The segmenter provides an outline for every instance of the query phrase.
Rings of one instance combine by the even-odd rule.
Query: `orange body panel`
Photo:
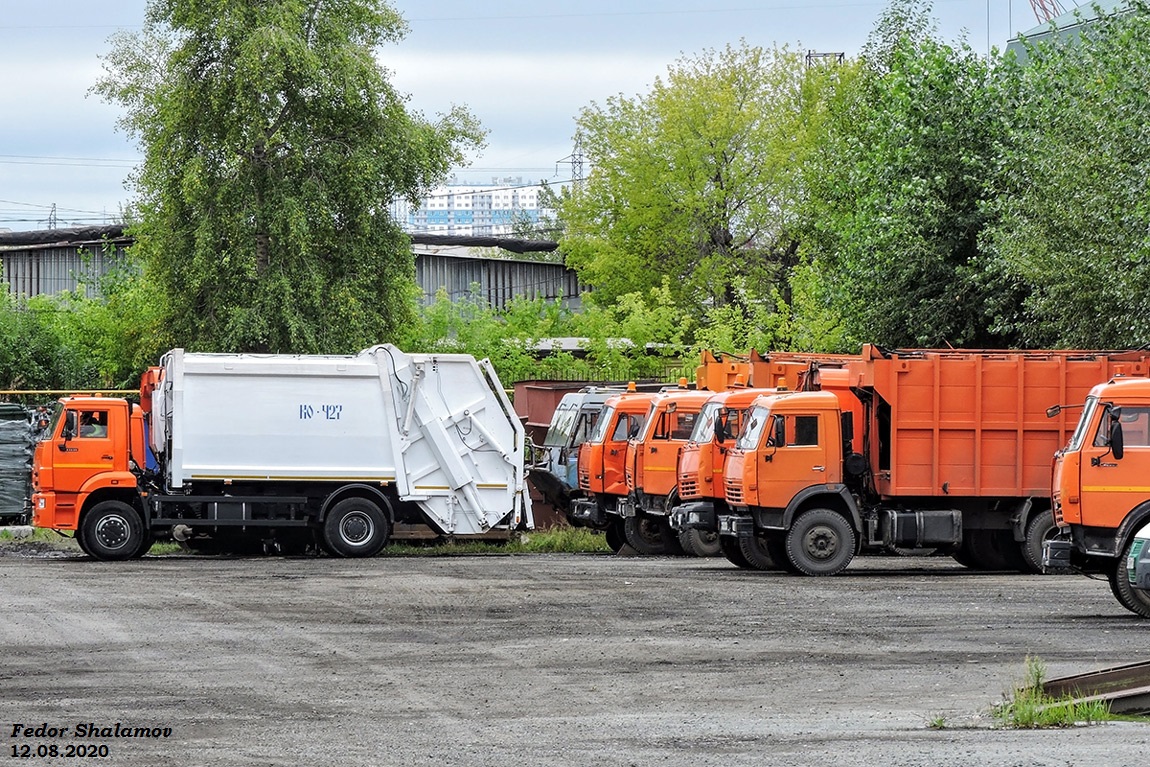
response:
[[[832,379],[840,410],[855,412],[855,452],[866,452],[877,495],[888,499],[922,497],[1047,497],[1051,492],[1051,459],[1074,427],[1073,415],[1047,418],[1046,411],[1051,405],[1081,402],[1093,386],[1118,372],[1145,377],[1150,369],[1150,352],[999,351],[914,350],[885,354],[868,345],[857,359],[835,360],[836,370],[820,371],[825,384]],[[781,395],[765,403],[775,410],[818,417],[822,456],[811,447],[766,447],[767,434],[753,452],[728,456],[726,486],[728,502],[740,506],[785,507],[795,492],[813,484],[831,483],[841,472],[841,448],[836,442],[835,403],[812,393]],[[865,416],[861,402],[846,387],[861,391],[872,403]],[[1077,514],[1065,500],[1062,514]]]
[[[1052,455],[1064,445],[1075,424],[1074,413],[1048,418],[1045,411],[1054,404],[1081,403],[1091,388],[1121,369],[1130,375],[1145,376],[1150,368],[1150,352],[1115,353],[1060,351],[996,352],[926,351],[884,357],[868,346],[858,367],[857,384],[875,391],[890,407],[889,458],[877,450],[870,456],[879,494],[885,497],[925,496],[1044,497],[1050,493]],[[874,434],[879,434],[878,424],[870,424]]]

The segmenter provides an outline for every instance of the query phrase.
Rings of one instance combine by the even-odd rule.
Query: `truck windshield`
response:
[[[560,447],[568,445],[572,434],[579,411],[579,406],[575,403],[560,404],[553,415],[551,423],[543,442],[544,446],[555,446]]]
[[[1084,442],[1088,427],[1094,417],[1098,404],[1098,399],[1095,397],[1088,397],[1081,416],[1076,428],[1071,437],[1067,447],[1067,451],[1076,451],[1080,450]]]
[[[608,428],[613,418],[615,412],[615,408],[611,406],[605,406],[601,412],[599,418],[591,435],[589,441],[596,443],[600,443],[604,442]]]
[[[690,437],[690,441],[700,444],[712,442],[714,436],[716,421],[722,411],[722,405],[716,401],[715,403],[706,403],[701,410]]]
[[[58,401],[51,404],[51,411],[50,422],[47,428],[43,429],[39,434],[39,439],[43,441],[51,439],[56,432],[57,426],[62,417],[64,412],[64,408],[62,403]]]
[[[769,408],[758,406],[752,408],[747,418],[746,424],[739,436],[735,446],[741,450],[748,451],[757,449],[767,423],[770,418]]]

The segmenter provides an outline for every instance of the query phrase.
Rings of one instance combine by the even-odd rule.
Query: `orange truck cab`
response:
[[[678,547],[677,535],[670,527],[667,517],[678,501],[676,492],[678,453],[689,440],[702,408],[713,392],[683,389],[670,389],[653,396],[642,430],[628,441],[625,466],[626,496],[616,503],[616,512],[623,520],[624,537],[630,546],[641,554],[674,553]]]
[[[713,394],[702,407],[690,438],[680,451],[677,468],[677,504],[670,512],[669,523],[678,533],[680,542],[688,552],[703,556],[713,551],[720,552],[738,566],[769,570],[773,565],[764,550],[742,551],[737,537],[718,536],[717,513],[725,513],[724,467],[727,453],[741,431],[748,412],[755,399],[774,390],[744,388]]]
[[[1049,462],[1071,430],[1067,419],[1050,422],[1045,409],[1062,401],[1075,401],[1120,367],[1145,376],[1150,355],[1145,352],[912,350],[885,350],[869,345],[840,371],[827,371],[822,391],[771,394],[757,399],[725,465],[725,492],[729,513],[719,517],[720,534],[758,536],[779,566],[806,575],[832,575],[846,568],[856,554],[931,548],[975,569],[1041,571],[1043,542],[1054,534]],[[846,378],[828,387],[832,375]],[[1114,557],[1115,542],[1103,548]]]
[[[1150,592],[1131,587],[1127,574],[1127,557],[1136,533],[1150,521],[1150,379],[1117,377],[1094,387],[1087,396],[1078,424],[1065,447],[1055,455],[1052,483],[1053,514],[1060,535],[1045,542],[1044,563],[1048,569],[1075,567],[1083,572],[1106,573],[1116,600],[1133,613],[1150,618]],[[1057,415],[1061,408],[1051,408],[1051,415]]]
[[[139,524],[130,515],[114,512],[127,508],[140,508],[142,504],[138,479],[145,471],[147,460],[143,410],[138,405],[123,399],[94,396],[74,396],[61,399],[56,404],[49,427],[35,449],[33,464],[33,526],[73,532],[85,551],[93,545],[114,550],[125,538],[136,537],[140,546],[131,552],[131,556],[143,555],[152,542],[146,537],[131,534],[130,526]],[[94,514],[80,513],[95,510]]]
[[[608,543],[617,551],[625,543],[621,520],[615,513],[616,502],[627,495],[625,468],[628,438],[639,432],[645,422],[651,401],[656,395],[651,392],[624,392],[609,397],[603,405],[590,438],[579,446],[577,465],[578,486],[583,496],[572,501],[569,512],[573,522],[606,532]]]

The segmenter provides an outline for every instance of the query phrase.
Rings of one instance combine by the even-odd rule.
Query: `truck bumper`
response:
[[[596,500],[587,498],[581,498],[572,502],[569,513],[573,524],[582,525],[593,528],[600,528],[606,525],[606,516]]]
[[[681,531],[688,529],[698,529],[710,531],[716,531],[718,523],[713,503],[708,501],[696,501],[682,504],[674,508],[669,515],[669,522],[671,527],[676,530]]]
[[[1050,539],[1043,542],[1042,565],[1043,571],[1047,573],[1068,571],[1071,566],[1071,554],[1074,547],[1071,541],[1063,539]]]
[[[717,519],[717,527],[720,535],[737,536],[749,536],[754,534],[754,523],[753,519],[749,517],[729,515],[720,515]]]

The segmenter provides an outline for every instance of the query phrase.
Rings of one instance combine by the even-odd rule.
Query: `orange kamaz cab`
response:
[[[818,390],[824,377],[830,376],[855,356],[796,353],[773,353],[765,357],[752,349],[748,366],[752,382],[759,386],[771,385],[777,388],[737,388],[715,395],[705,404],[691,439],[681,450],[678,468],[678,504],[672,511],[669,520],[685,550],[709,551],[713,548],[720,551],[729,561],[743,568],[772,569],[776,566],[760,537],[750,534],[719,536],[716,509],[721,513],[727,513],[724,486],[724,467],[727,453],[740,433],[746,413],[757,396],[781,390]],[[840,372],[840,385],[845,385],[845,375]]]
[[[927,548],[952,554],[958,561],[979,569],[1040,570],[1043,541],[1055,534],[1050,502],[1050,460],[1071,430],[1067,419],[1048,420],[1044,411],[1052,405],[1083,398],[1093,385],[1124,366],[1146,372],[1147,352],[886,350],[866,345],[859,358],[846,364],[846,387],[828,391],[774,393],[756,399],[737,442],[728,453],[725,471],[725,496],[730,512],[718,518],[721,534],[753,534],[763,539],[774,561],[789,570],[810,575],[829,575],[842,571],[858,553]]]
[[[628,438],[643,427],[651,401],[657,393],[630,391],[611,396],[604,403],[592,434],[579,448],[577,463],[578,487],[584,496],[573,501],[569,513],[573,521],[591,528],[605,531],[609,545],[616,551],[625,544],[621,518],[615,513],[618,500],[626,496],[625,463]]]
[[[677,533],[670,527],[667,516],[677,503],[676,474],[679,451],[689,440],[700,411],[713,392],[683,389],[663,391],[652,398],[643,428],[627,442],[625,467],[626,496],[616,503],[615,510],[623,520],[624,538],[631,547],[641,554],[676,553],[679,545]],[[715,551],[699,553],[714,555]]]
[[[1132,587],[1127,576],[1127,556],[1136,533],[1150,521],[1150,379],[1119,376],[1095,387],[1087,394],[1079,422],[1064,448],[1055,456],[1052,489],[1053,512],[1060,536],[1047,542],[1045,557],[1047,567],[1072,566],[1086,572],[1107,574],[1115,598],[1126,608],[1143,617],[1150,617],[1150,593]],[[1057,416],[1063,408],[1051,408],[1052,415]]]

